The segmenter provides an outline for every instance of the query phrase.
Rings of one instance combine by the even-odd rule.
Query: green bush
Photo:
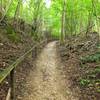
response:
[[[80,79],[80,85],[83,86],[88,86],[90,84],[90,80],[88,79]]]
[[[11,26],[7,26],[6,28],[8,37],[11,41],[15,42],[19,42],[20,40],[20,38],[19,37]]]
[[[96,52],[96,53],[88,56],[82,57],[79,59],[84,63],[89,62],[89,63],[93,62],[97,62],[100,61],[100,52]]]

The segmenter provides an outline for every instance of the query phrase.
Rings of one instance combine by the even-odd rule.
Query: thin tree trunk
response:
[[[15,20],[19,13],[20,3],[21,0],[18,0],[18,3],[16,9],[14,16],[14,20]]]
[[[2,13],[3,3],[2,5],[2,0],[1,1],[1,7],[0,8]]]
[[[90,28],[89,28],[91,25],[92,17],[91,13],[89,13],[88,20],[88,24],[86,33],[86,37],[90,31]]]
[[[64,43],[65,35],[65,28],[64,30],[65,26],[65,17],[66,13],[65,15],[66,11],[65,13],[66,5],[66,1],[64,0],[63,3],[62,18],[61,23],[62,23],[61,30],[61,43]]]
[[[3,21],[5,17],[8,12],[11,5],[13,1],[14,0],[11,0],[6,11],[2,17],[0,21],[1,23]],[[2,10],[3,10],[3,9],[2,8]]]
[[[21,0],[18,0],[18,2],[15,12],[13,22],[14,27],[16,27],[16,29],[20,29],[19,28],[18,22],[19,24],[17,17],[18,19],[20,8],[20,6]],[[17,22],[16,23],[16,21],[17,21]]]
[[[96,9],[96,5],[94,4],[99,3],[98,0],[94,1],[96,0],[92,0],[92,5],[93,13],[95,14],[96,20],[97,30],[99,33],[99,27],[100,29],[99,24],[100,21],[97,20],[100,20],[100,17],[98,17]]]
[[[93,23],[92,17],[93,17],[93,1],[91,1],[92,7],[91,5],[92,11],[90,13],[89,11],[88,20],[88,24],[86,34],[86,37],[90,31],[90,28],[89,28]],[[92,30],[92,29],[91,28],[91,30]]]

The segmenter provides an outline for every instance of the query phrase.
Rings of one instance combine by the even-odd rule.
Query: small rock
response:
[[[9,84],[9,82],[7,81],[4,83]]]
[[[18,100],[22,100],[22,97],[20,96],[17,97]]]
[[[5,61],[4,63],[3,61],[3,67],[7,66],[6,65]]]
[[[1,43],[0,42],[0,46],[3,46],[5,44]]]

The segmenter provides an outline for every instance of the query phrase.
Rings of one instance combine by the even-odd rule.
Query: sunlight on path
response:
[[[26,84],[26,87],[27,91],[23,94],[25,94],[23,98],[23,100],[77,100],[79,99],[75,99],[72,95],[70,90],[66,87],[66,83],[64,78],[62,78],[61,72],[59,67],[61,67],[61,66],[58,59],[56,48],[56,42],[52,42],[48,44],[41,53],[36,62],[36,67],[35,71],[31,71],[27,79],[28,80]]]

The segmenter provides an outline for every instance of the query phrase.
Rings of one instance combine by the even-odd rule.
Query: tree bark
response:
[[[65,26],[65,19],[66,11],[65,13],[66,5],[66,0],[64,0],[63,3],[62,18],[61,21],[62,24],[61,29],[61,43],[63,44],[64,43],[65,35],[65,28],[64,30]]]

